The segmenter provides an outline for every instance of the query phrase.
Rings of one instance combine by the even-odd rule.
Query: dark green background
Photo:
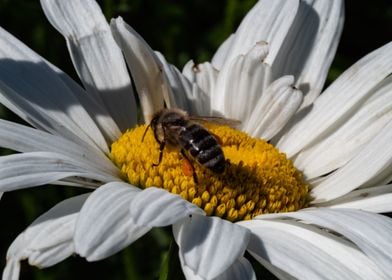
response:
[[[248,10],[257,1],[251,0],[227,0],[157,1],[147,0],[121,1],[107,0],[99,2],[108,19],[120,15],[155,49],[161,51],[171,63],[181,67],[191,58],[198,62],[209,60],[222,41],[234,30]],[[104,261],[89,263],[75,256],[54,267],[43,270],[36,269],[24,264],[21,275],[21,279],[150,279],[158,278],[159,267],[164,253],[168,248],[170,241],[170,229],[156,229],[136,242],[127,249]],[[335,60],[331,69],[328,82],[332,81],[338,75],[361,57],[388,42],[392,39],[392,1],[388,0],[367,1],[363,0],[348,0],[346,4],[346,19],[342,37]],[[25,0],[0,0],[0,25],[47,59],[76,79],[77,78],[68,55],[64,39],[48,23],[39,5],[39,1]],[[16,236],[39,215],[52,206],[65,198],[81,192],[72,188],[52,186],[7,193],[0,202],[0,218],[1,222],[0,239],[0,267],[4,267],[6,250]],[[0,117],[20,121],[12,114],[0,106]],[[9,151],[0,150],[2,155]]]

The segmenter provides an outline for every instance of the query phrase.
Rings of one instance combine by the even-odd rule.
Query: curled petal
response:
[[[275,59],[271,64],[273,69],[273,80],[283,75],[293,75],[296,79],[295,86],[301,90],[304,94],[304,102],[301,107],[309,105],[318,97],[322,89],[337,48],[343,27],[344,15],[344,1],[340,0],[322,1],[324,0],[308,0],[301,1],[294,21]]]
[[[192,216],[174,225],[173,229],[174,237],[180,249],[179,254],[184,273],[190,273],[190,275],[196,275],[205,279],[211,279],[220,275],[232,266],[239,257],[243,256],[250,237],[250,233],[247,229],[217,217],[208,217],[197,215]]]
[[[256,280],[256,276],[252,266],[249,261],[245,258],[244,257],[240,257],[229,269],[222,274],[213,280]]]
[[[215,64],[213,65],[219,69],[221,69],[225,63],[227,63],[239,55],[246,54],[257,42],[267,42],[271,48],[268,57],[268,61],[273,61],[277,54],[295,18],[300,1],[267,0],[262,0],[257,2],[255,6],[250,10],[239,26],[232,38],[225,42],[225,45],[230,44],[230,47],[226,46],[219,49],[213,60]]]
[[[130,207],[130,212],[132,216],[132,221],[137,225],[152,227],[161,227],[173,224],[185,218],[195,214],[200,215],[204,215],[204,211],[195,205],[183,199],[181,196],[172,194],[163,189],[150,187],[137,194]]]
[[[111,27],[112,33],[117,43],[123,51],[132,75],[133,76],[143,111],[144,117],[146,122],[150,121],[154,113],[163,107],[163,102],[164,98],[169,107],[173,107],[171,103],[173,98],[170,88],[167,83],[167,79],[163,70],[163,66],[153,51],[140,35],[127,24],[120,17],[111,21]]]
[[[240,55],[234,58],[222,68],[218,76],[214,89],[213,95],[211,95],[211,105],[213,110],[226,116],[245,122],[255,107],[255,105],[261,97],[264,90],[270,82],[269,78],[270,68],[268,64],[264,63],[264,59],[268,53],[270,47],[264,42],[259,42],[245,55]]]
[[[258,137],[269,140],[279,132],[290,120],[300,106],[303,99],[302,92],[292,86],[294,81],[293,76],[284,76],[270,84],[265,91],[262,96],[257,102],[248,122],[246,125],[245,130],[254,137]]]
[[[7,264],[3,273],[3,279],[19,279],[20,265],[20,260],[28,259],[29,264],[43,268],[54,265],[68,257],[74,253],[73,236],[76,219],[80,209],[87,198],[89,194],[85,194],[62,201],[37,219],[23,232],[17,237],[11,245],[7,253]]]
[[[117,182],[105,184],[93,192],[82,208],[76,225],[74,242],[76,252],[90,261],[94,261],[102,259],[114,254],[129,245],[150,230],[151,228],[134,224],[131,220],[131,215],[129,210],[129,206],[136,195],[140,190],[128,184]]]

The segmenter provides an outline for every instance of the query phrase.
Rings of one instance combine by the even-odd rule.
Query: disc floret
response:
[[[263,140],[250,137],[247,134],[226,126],[208,126],[210,132],[218,138],[226,159],[226,167],[223,174],[216,174],[196,162],[191,162],[198,179],[197,184],[191,175],[184,168],[184,158],[175,147],[166,147],[163,152],[162,162],[157,166],[152,165],[157,162],[159,155],[159,147],[151,131],[147,133],[143,142],[142,139],[146,126],[142,125],[126,132],[112,145],[111,158],[120,169],[124,179],[133,185],[143,188],[154,186],[179,195],[203,209],[207,215],[214,215],[232,221],[247,220],[261,214],[295,211],[305,207],[308,200],[308,186],[304,181],[301,174],[287,157],[272,145]]]

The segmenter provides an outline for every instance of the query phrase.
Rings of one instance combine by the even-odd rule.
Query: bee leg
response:
[[[157,165],[158,167],[161,162],[163,157],[163,150],[165,146],[165,142],[163,140],[161,143],[160,141],[160,146],[159,150],[160,150],[159,156],[159,160],[157,164],[153,163],[152,166],[156,167]]]
[[[187,160],[192,169],[192,173],[194,182],[196,184],[198,184],[198,180],[197,175],[195,171],[194,167],[191,162],[189,158],[187,156],[184,149],[181,149],[181,155],[185,158],[183,159]]]

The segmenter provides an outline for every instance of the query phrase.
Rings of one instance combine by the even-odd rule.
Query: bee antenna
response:
[[[150,123],[146,128],[143,134],[142,138],[142,142],[143,142],[146,134],[151,125]]]

